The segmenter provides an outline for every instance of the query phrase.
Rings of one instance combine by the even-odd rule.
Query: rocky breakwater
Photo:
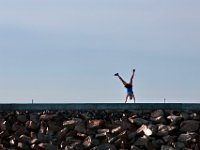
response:
[[[39,112],[21,112],[17,111],[13,112],[0,112],[0,150],[12,150],[16,149],[29,150],[29,149],[36,150],[56,150],[60,149],[67,150],[143,150],[200,150],[200,112],[181,112],[170,110],[166,111],[162,110],[157,110],[153,111],[120,111],[116,112],[110,111],[73,111],[53,112],[49,111]]]

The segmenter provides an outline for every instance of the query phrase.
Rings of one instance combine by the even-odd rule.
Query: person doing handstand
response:
[[[129,97],[131,101],[133,98],[135,104],[135,97],[133,91],[133,87],[132,89],[133,85],[133,83],[132,85],[135,72],[135,69],[133,69],[133,71],[132,75],[130,79],[130,82],[129,83],[125,82],[119,74],[119,73],[114,74],[114,76],[116,76],[120,79],[124,86],[127,90],[127,94],[126,97],[125,102],[126,104]]]

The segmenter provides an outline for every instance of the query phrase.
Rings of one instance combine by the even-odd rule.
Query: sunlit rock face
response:
[[[106,111],[67,111],[57,112],[53,111],[33,112],[18,112],[20,111],[4,112],[0,112],[0,149],[3,150],[11,149],[34,150],[119,150],[117,149],[126,150],[183,150],[200,150],[200,113],[196,111],[186,112],[169,111],[162,110],[146,111],[136,111],[138,112],[130,111]]]

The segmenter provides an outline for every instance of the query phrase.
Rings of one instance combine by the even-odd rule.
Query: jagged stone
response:
[[[23,123],[24,123],[28,120],[27,119],[25,114],[21,114],[17,115],[17,120]]]
[[[127,131],[127,137],[130,142],[130,144],[133,144],[135,141],[137,137],[137,136],[136,132],[133,132]]]
[[[172,124],[177,124],[181,122],[183,118],[181,116],[171,115],[166,118],[170,120]]]
[[[73,120],[67,120],[69,121],[64,121],[63,124],[63,126],[68,128],[69,129],[73,129],[75,126],[77,121]]]
[[[158,131],[158,126],[153,124],[149,124],[147,127],[149,128],[147,129],[150,129],[152,133],[152,135],[155,135]]]
[[[70,146],[66,146],[64,150],[72,150],[74,149]]]
[[[165,117],[164,116],[160,116],[155,118],[152,117],[150,118],[151,120],[152,121],[156,124],[166,124],[167,121]]]
[[[93,138],[92,139],[92,144],[93,146],[97,146],[101,144],[99,143],[101,143],[99,139]]]
[[[191,142],[196,143],[199,139],[199,135],[197,133],[191,132],[190,133],[182,134],[179,135],[177,140],[180,142],[182,142],[186,144],[189,142]]]
[[[152,112],[151,115],[152,118],[156,118],[159,117],[164,116],[164,111],[162,110],[156,110]]]
[[[47,143],[41,143],[37,146],[39,146],[39,148],[46,150],[57,150],[58,148],[54,145]]]
[[[83,138],[87,137],[87,135],[83,133],[77,133],[77,137]]]
[[[78,122],[77,122],[74,129],[76,132],[83,133],[87,133],[86,126],[85,122],[84,121],[80,121]]]
[[[31,113],[29,115],[30,117],[30,121],[32,121],[36,123],[40,122],[39,121],[39,115],[36,113]]]
[[[40,116],[40,120],[42,120],[46,121],[51,120],[57,116],[56,114],[44,114]]]
[[[108,143],[113,143],[119,138],[116,136],[108,135],[107,138]]]
[[[161,147],[164,143],[165,142],[161,139],[156,139],[151,142],[150,143],[148,147],[152,149],[161,149]]]
[[[167,136],[163,136],[162,138],[166,144],[167,143],[168,143],[170,139],[171,136],[169,135],[165,135]]]
[[[198,144],[195,144],[194,150],[200,150],[200,143],[196,143]]]
[[[91,135],[89,136],[94,135],[98,133],[102,133],[101,132],[97,132],[97,130],[93,128],[86,128],[86,133],[84,134],[89,135]]]
[[[19,138],[22,143],[30,144],[31,142],[31,138],[25,135],[21,135]]]
[[[130,122],[129,123],[127,119],[123,120],[123,122],[120,118],[120,120],[117,120],[112,123],[118,126],[121,126],[122,130],[129,130],[133,128],[132,124]]]
[[[70,145],[71,148],[73,149],[77,148],[75,149],[82,149],[83,146],[81,145],[82,141],[77,139],[73,139],[71,144]]]
[[[66,135],[68,131],[68,129],[66,128],[64,128],[60,130],[57,134],[56,138],[60,139],[64,139],[64,138]]]
[[[83,145],[84,148],[88,148],[91,147],[92,143],[92,138],[93,137],[89,136],[85,138],[82,145]]]
[[[21,125],[17,122],[16,122],[12,125],[11,130],[15,132],[16,131],[21,128]]]
[[[32,131],[31,130],[30,135],[31,139],[37,138],[37,133]]]
[[[105,133],[103,132],[109,133],[111,131],[108,129],[97,129],[97,132],[100,133]]]
[[[111,130],[111,133],[119,133],[121,130],[122,132],[122,130],[121,126],[119,126]]]
[[[40,149],[38,145],[39,144],[32,144],[31,147],[32,150],[39,150]]]
[[[190,115],[191,119],[196,120],[200,120],[200,113],[195,112]]]
[[[11,140],[9,142],[12,147],[14,147],[17,143],[18,142],[13,139],[9,139]]]
[[[61,130],[63,128],[57,124],[59,123],[49,120],[47,124],[48,125],[48,129],[52,131],[53,133],[54,134]]]
[[[138,146],[142,146],[147,147],[148,146],[149,138],[146,136],[142,136],[144,137],[139,137],[134,144],[134,145]]]
[[[15,133],[15,135],[19,136],[25,134],[23,135],[28,135],[29,133],[29,132],[26,128],[25,126],[20,126],[20,127]]]
[[[88,127],[89,128],[99,128],[103,125],[104,121],[102,120],[89,120]]]
[[[185,148],[185,144],[182,142],[177,142],[173,144],[175,145],[174,146],[176,150],[183,150],[181,149]]]
[[[179,127],[178,126],[170,125],[168,127],[169,134],[170,133],[179,129]]]
[[[131,150],[143,150],[139,148],[134,145],[131,145]]]
[[[177,150],[173,148],[173,147],[165,145],[162,145],[161,148],[161,150]]]
[[[1,131],[11,130],[10,129],[10,123],[9,125],[8,121],[3,121],[1,124]]]
[[[39,124],[33,121],[27,121],[26,124],[26,128],[29,130],[33,131],[37,131],[39,128]]]
[[[134,124],[139,125],[148,124],[148,121],[144,119],[140,118],[128,118],[129,121]]]
[[[0,144],[0,149],[3,150],[8,150],[2,145],[4,144]]]
[[[81,113],[80,116],[82,119],[87,120],[91,119],[91,115],[87,112],[85,113]]]
[[[180,115],[184,120],[186,120],[190,119],[190,115],[189,114],[185,112],[181,112]]]
[[[105,131],[104,133],[100,133],[96,134],[96,138],[101,138],[106,136],[107,134]]]
[[[112,143],[118,148],[120,148],[124,147],[124,144],[122,145],[123,140],[119,138],[118,138]],[[122,146],[123,147],[121,147],[121,146]]]
[[[187,121],[183,121],[180,125],[180,131],[183,132],[193,132],[198,130],[199,128],[200,121],[192,120],[185,120]]]
[[[26,143],[20,142],[19,141],[17,146],[19,149],[28,150],[29,150],[29,147]]]
[[[5,131],[1,131],[0,134],[0,138],[5,138],[9,136],[9,132],[7,130]]]
[[[135,132],[137,133],[141,133],[143,131],[145,135],[150,136],[156,133],[157,133],[157,126],[156,126],[152,124],[148,124],[150,125],[143,125]]]
[[[127,137],[127,131],[125,130],[123,131],[116,136],[119,138],[121,138],[126,139]]]
[[[44,133],[40,133],[40,131],[37,136],[39,141],[42,142],[46,142],[47,140],[47,139]]]
[[[165,125],[161,124],[162,125],[158,125],[158,130],[157,135],[160,136],[165,136],[169,134],[170,133],[176,132],[176,131],[178,127],[169,125]]]
[[[152,131],[149,129],[148,128],[146,125],[142,125],[136,132],[137,133],[145,132],[143,133],[148,136],[152,135]]]
[[[180,134],[178,138],[178,141],[181,142],[186,142],[191,141],[192,137],[191,135],[187,133],[188,134]]]
[[[102,144],[98,146],[92,148],[91,150],[117,150],[115,146],[116,145],[110,144]]]
[[[36,144],[40,143],[38,139],[36,138],[35,138],[31,140],[31,144]]]
[[[161,124],[159,125],[158,126],[158,131],[157,135],[160,136],[164,136],[168,135],[169,129],[170,128],[166,125]]]

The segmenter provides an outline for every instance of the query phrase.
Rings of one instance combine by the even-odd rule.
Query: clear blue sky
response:
[[[71,0],[67,1],[63,0],[58,1],[48,0],[26,0],[10,1],[0,0],[0,102],[4,103],[31,102],[31,98],[38,102],[64,102],[69,103],[78,102],[124,102],[125,90],[117,78],[112,75],[118,71],[125,80],[129,80],[133,68],[136,69],[134,84],[134,89],[137,102],[163,102],[164,97],[169,102],[199,102],[200,98],[200,9],[200,0],[195,0],[191,1],[187,0],[169,0],[165,1],[155,0],[101,0],[97,1],[91,0]]]

